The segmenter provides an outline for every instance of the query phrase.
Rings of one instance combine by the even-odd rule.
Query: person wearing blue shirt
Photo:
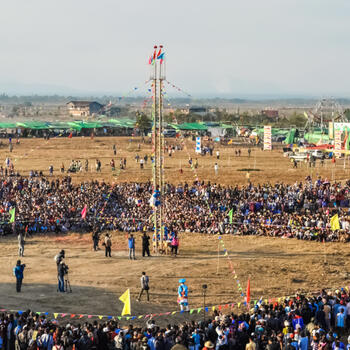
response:
[[[18,293],[21,292],[21,288],[24,275],[23,274],[24,269],[26,265],[25,264],[21,264],[21,260],[18,260],[15,267],[13,269],[13,273],[16,278],[16,290]]]
[[[136,260],[135,255],[135,240],[132,233],[129,237],[128,240],[129,256],[130,259],[132,259]]]
[[[302,331],[301,334],[300,338],[298,342],[299,348],[301,350],[308,350],[308,345],[309,341],[307,335],[306,337],[305,331]]]
[[[340,308],[340,312],[336,315],[336,326],[339,330],[339,333],[343,334],[342,333],[345,328],[345,326],[346,316],[344,312],[344,308]]]
[[[191,337],[192,337],[194,344],[194,350],[199,350],[200,348],[200,342],[201,338],[199,332],[198,334],[198,329],[194,329],[196,330],[193,332]]]

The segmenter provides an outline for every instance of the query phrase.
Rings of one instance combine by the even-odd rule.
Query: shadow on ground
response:
[[[0,308],[13,311],[19,311],[32,310],[36,312],[49,313],[47,318],[54,318],[53,313],[64,313],[77,315],[72,320],[69,314],[63,318],[58,317],[58,321],[63,322],[85,322],[89,317],[78,318],[81,314],[90,315],[90,314],[115,317],[120,316],[123,307],[123,303],[119,301],[119,295],[110,292],[102,289],[92,287],[72,286],[72,293],[61,293],[57,292],[57,286],[50,284],[29,284],[23,283],[21,293],[16,292],[15,284],[3,283],[0,286],[0,296],[1,294]],[[157,305],[144,301],[138,302],[132,297],[131,302],[132,315],[138,316],[164,313],[177,310],[172,306],[163,306]],[[203,313],[198,314],[197,311],[192,314],[185,313],[181,314],[156,316],[155,319],[157,324],[164,325],[174,322],[181,322],[185,320],[203,319]],[[132,323],[144,324],[147,319],[142,319],[136,318]],[[126,324],[131,323],[131,319],[120,321]],[[92,317],[91,320],[99,318],[97,317]],[[103,320],[107,320],[106,316]],[[142,298],[146,297],[143,294]]]

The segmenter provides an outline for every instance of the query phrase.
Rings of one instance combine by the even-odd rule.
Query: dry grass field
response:
[[[12,269],[17,259],[17,241],[15,237],[6,237],[0,239],[0,269],[1,273],[0,294],[0,308],[23,309],[28,307],[38,311],[116,315],[120,315],[122,306],[117,298],[129,287],[132,294],[132,311],[134,315],[165,312],[176,310],[176,290],[179,278],[186,277],[190,291],[190,307],[202,307],[201,285],[208,284],[207,305],[231,302],[241,302],[236,283],[230,271],[227,260],[222,251],[218,253],[218,236],[181,234],[180,243],[180,255],[176,259],[157,255],[147,258],[140,257],[141,238],[137,235],[137,261],[131,261],[127,258],[126,239],[123,233],[113,232],[113,256],[109,259],[104,257],[103,251],[92,252],[91,234],[84,234],[36,236],[28,238],[23,260],[27,265],[22,294],[16,294]],[[251,278],[251,291],[253,298],[272,298],[293,294],[297,290],[314,291],[324,287],[338,287],[349,285],[350,268],[348,246],[340,243],[330,243],[324,244],[294,240],[259,237],[240,237],[224,236],[224,240],[241,284],[245,289],[247,278]],[[141,143],[141,150],[137,151],[139,140],[134,138],[131,143],[128,138],[64,138],[46,140],[40,139],[26,139],[10,153],[7,148],[0,149],[0,162],[9,156],[21,174],[28,175],[30,170],[41,170],[47,175],[50,163],[55,167],[54,176],[62,176],[58,171],[63,161],[66,169],[72,159],[89,160],[91,170],[72,175],[73,181],[103,180],[109,182],[146,181],[151,180],[151,168],[150,161],[142,171],[134,159],[137,152],[140,156],[151,153],[151,145]],[[238,171],[247,168],[259,170],[249,172],[252,183],[258,183],[282,181],[292,183],[303,180],[307,175],[324,176],[334,180],[343,180],[349,177],[349,164],[338,161],[335,165],[327,161],[325,166],[308,169],[304,163],[300,169],[293,169],[289,160],[283,157],[281,151],[264,152],[253,148],[250,159],[245,148],[240,158],[235,156],[234,147],[220,147],[219,173],[216,177],[213,168],[216,156],[195,156],[193,141],[185,140],[185,150],[177,152],[171,157],[166,156],[165,174],[166,180],[173,183],[193,182],[195,174],[188,164],[188,157],[198,158],[199,167],[196,172],[200,180],[210,181],[227,185],[247,184],[246,171]],[[60,249],[66,249],[73,293],[61,295],[56,292],[57,287],[56,266],[53,259]],[[139,289],[139,278],[142,271],[147,271],[151,281],[151,302],[135,302]],[[120,157],[127,158],[127,169],[112,174],[109,163],[113,156],[112,145],[117,145],[117,154],[114,158],[118,169]],[[94,167],[96,158],[102,161],[102,172],[97,174]],[[162,317],[162,322],[170,321],[169,317]],[[174,315],[178,320],[184,315]],[[171,144],[176,139],[168,139]]]

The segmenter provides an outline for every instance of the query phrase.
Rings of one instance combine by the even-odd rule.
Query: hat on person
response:
[[[187,350],[187,349],[184,345],[180,344],[176,344],[170,349],[173,350]]]
[[[206,341],[208,342],[205,342],[204,346],[209,349],[210,349],[214,348],[214,344],[210,341]]]
[[[179,278],[179,283],[185,283],[186,279],[184,278],[180,279]]]

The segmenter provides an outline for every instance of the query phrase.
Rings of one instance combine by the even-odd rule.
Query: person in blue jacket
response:
[[[179,282],[180,284],[178,288],[178,298],[177,300],[181,311],[189,311],[188,300],[188,288],[185,284],[186,279],[183,278],[179,280]]]
[[[18,260],[15,267],[13,269],[13,273],[16,278],[16,290],[17,292],[21,292],[21,288],[23,279],[23,272],[26,265],[25,264],[21,264],[21,260]]]
[[[133,234],[130,234],[129,238],[128,239],[129,256],[130,260],[131,259],[133,258],[135,260],[136,260],[135,255],[135,240],[133,236]]]

